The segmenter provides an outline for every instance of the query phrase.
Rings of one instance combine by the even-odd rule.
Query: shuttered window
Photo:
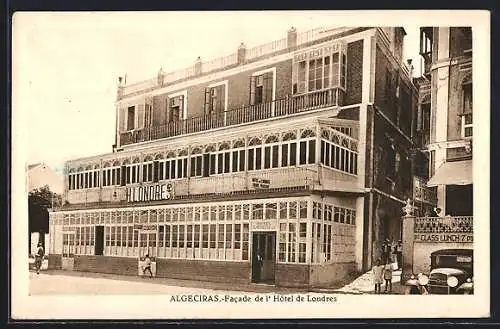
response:
[[[185,102],[184,95],[181,95],[169,98],[168,103],[168,107],[167,118],[168,122],[176,122],[182,119],[183,119],[184,103]]]
[[[250,104],[253,105],[265,103],[272,102],[273,92],[273,72],[267,72],[263,74],[256,76],[252,76],[250,80]]]
[[[218,85],[218,86],[207,88],[205,90],[205,114],[221,113],[225,111],[225,85]]]

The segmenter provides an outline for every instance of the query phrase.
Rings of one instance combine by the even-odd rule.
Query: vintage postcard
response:
[[[254,12],[16,12],[12,19],[13,129],[12,139],[11,298],[13,319],[245,319],[461,317],[489,317],[489,134],[490,14],[486,11],[260,11]]]

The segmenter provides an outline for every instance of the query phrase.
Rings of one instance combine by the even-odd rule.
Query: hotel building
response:
[[[191,68],[169,73],[161,70],[150,80],[130,84],[120,77],[116,103],[116,142],[111,153],[67,161],[63,207],[50,213],[50,268],[138,275],[138,259],[147,253],[154,258],[156,276],[241,283],[264,282],[282,286],[315,286],[326,285],[370,268],[372,261],[380,256],[383,239],[400,239],[402,208],[406,199],[413,198],[415,170],[427,165],[426,156],[418,156],[418,145],[414,142],[418,113],[418,93],[403,55],[404,28],[322,28],[299,33],[293,27],[283,39],[252,48],[241,44],[232,55],[205,62],[198,58]]]

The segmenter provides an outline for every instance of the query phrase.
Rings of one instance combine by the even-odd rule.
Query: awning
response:
[[[430,187],[440,185],[465,185],[472,184],[472,160],[466,160],[464,161],[446,162],[438,168],[434,176],[428,181],[427,186]]]

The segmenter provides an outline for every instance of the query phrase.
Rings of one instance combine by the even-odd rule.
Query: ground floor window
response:
[[[63,255],[95,255],[130,257],[144,256],[147,252],[150,256],[166,258],[241,261],[249,261],[252,257],[252,232],[258,232],[261,225],[276,225],[276,262],[281,263],[298,263],[349,262],[355,260],[356,210],[330,202],[316,202],[303,198],[283,198],[273,200],[257,200],[222,203],[183,205],[132,210],[98,210],[91,212],[51,213],[50,230],[56,234],[51,240],[52,252],[58,253],[60,243]]]

